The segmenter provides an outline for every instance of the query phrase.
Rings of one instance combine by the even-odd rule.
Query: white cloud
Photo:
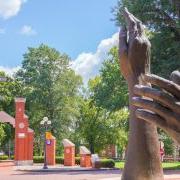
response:
[[[102,63],[106,58],[110,49],[114,46],[117,46],[118,44],[118,33],[114,33],[111,38],[109,38],[102,40],[99,44],[95,53],[86,53],[84,52],[78,55],[78,56],[72,63],[72,67],[75,71],[76,73],[81,75],[83,78],[85,83],[87,83],[89,79],[93,77],[98,74],[98,72],[102,64]]]
[[[97,75],[101,66],[103,61],[105,60],[108,55],[109,50],[114,46],[117,46],[118,44],[118,33],[114,33],[111,38],[109,38],[102,40],[99,44],[95,53],[89,52],[91,53],[86,53],[84,52],[78,55],[78,56],[75,60],[71,62],[72,66],[76,73],[81,75],[83,77],[85,84],[87,83],[89,79]],[[12,76],[13,73],[17,71],[20,67],[9,68],[7,67],[0,66],[0,70],[2,70],[4,71],[11,76]]]
[[[27,2],[27,0],[0,0],[0,17],[5,18],[3,19],[7,19],[16,15],[17,15],[21,8],[23,3]]]
[[[25,25],[21,28],[20,33],[20,34],[30,36],[38,34],[37,33],[32,27],[28,25]]]
[[[13,74],[17,72],[20,68],[20,66],[14,67],[10,68],[12,67],[8,67],[0,66],[0,71],[3,71],[8,75],[12,77],[13,77]]]

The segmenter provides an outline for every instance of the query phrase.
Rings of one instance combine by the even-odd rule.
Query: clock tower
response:
[[[16,106],[15,125],[15,161],[16,165],[28,165],[33,163],[33,146],[34,132],[33,130],[29,128],[28,117],[29,116],[25,115],[25,101],[27,101],[23,98],[16,98],[15,101]]]

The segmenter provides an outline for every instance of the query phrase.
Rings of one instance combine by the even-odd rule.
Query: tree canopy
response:
[[[124,78],[123,77],[120,72],[119,64],[118,49],[117,47],[114,47],[110,50],[108,58],[104,61],[100,70],[100,75],[89,81],[89,84],[90,88],[93,92],[92,96],[98,107],[99,106],[107,109],[110,111],[115,111],[128,105],[128,94],[127,85]]]
[[[27,100],[27,113],[31,119],[30,124],[34,129],[37,136],[40,132],[39,130],[40,122],[45,115],[53,122],[51,128],[54,134],[58,139],[62,139],[65,133],[67,134],[72,122],[76,117],[78,113],[77,107],[78,105],[79,89],[82,84],[82,80],[80,76],[76,75],[74,71],[69,67],[70,59],[66,54],[62,54],[55,49],[43,44],[36,48],[28,48],[28,51],[24,55],[24,59],[22,63],[22,68],[18,71],[16,75],[16,79],[22,83],[23,89],[23,95]],[[37,141],[39,140],[40,136],[37,137]]]

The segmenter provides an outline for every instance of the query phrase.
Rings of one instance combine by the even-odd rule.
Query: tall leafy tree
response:
[[[104,62],[101,69],[100,68],[100,73],[99,77],[96,77],[96,78],[89,81],[90,88],[93,93],[91,95],[94,100],[99,107],[105,108],[110,111],[115,111],[125,106],[127,106],[128,102],[128,96],[127,85],[123,77],[120,72],[119,64],[118,51],[118,47],[114,47],[110,50],[108,58],[104,61]]]
[[[27,106],[28,114],[30,117],[30,121],[31,125],[34,129],[36,134],[36,142],[39,143],[41,142],[40,137],[40,122],[45,115],[53,122],[51,128],[54,134],[58,139],[62,139],[64,134],[68,133],[72,122],[76,117],[78,113],[77,109],[78,103],[79,89],[82,83],[82,80],[80,76],[76,75],[74,71],[70,67],[70,58],[66,54],[62,54],[55,49],[43,44],[36,48],[28,48],[28,51],[24,55],[24,59],[22,63],[22,68],[17,72],[16,77],[23,85],[24,89],[24,95],[27,100]]]
[[[108,58],[104,62],[100,70],[100,75],[95,77],[94,79],[89,80],[88,86],[89,90],[89,94],[88,94],[92,104],[94,108],[100,111],[99,116],[96,120],[103,126],[112,128],[101,130],[99,127],[98,133],[106,133],[104,137],[102,137],[105,141],[100,140],[103,146],[97,146],[100,147],[104,147],[110,144],[117,144],[119,153],[123,152],[127,143],[128,125],[128,120],[129,114],[128,109],[123,107],[128,106],[128,94],[126,82],[120,72],[119,68],[118,47],[114,47],[110,50]],[[89,113],[94,109],[90,108]],[[104,113],[104,116],[100,113]],[[91,134],[94,131],[90,131]],[[96,141],[98,139],[95,137]]]
[[[14,102],[15,97],[19,96],[22,92],[22,88],[21,83],[17,81],[13,78],[8,76],[6,73],[1,71],[0,73],[0,77],[3,77],[7,80],[3,82],[0,82],[0,111],[4,111],[12,116],[16,115],[15,114],[14,109],[15,109]],[[13,144],[14,135],[14,131],[13,127],[9,124],[5,123],[1,124],[0,125],[0,145],[1,145],[0,149],[2,149],[7,152],[8,146],[11,144]],[[13,148],[14,147],[11,147],[11,152]],[[9,143],[10,142],[12,143]]]
[[[93,100],[91,99],[87,99],[81,104],[80,111],[80,116],[77,122],[76,123],[76,133],[78,133],[80,138],[81,138],[81,143],[85,145],[90,149],[92,153],[99,152],[109,145],[112,144],[118,144],[121,148],[122,149],[126,146],[127,140],[127,131],[125,131],[122,127],[126,126],[127,128],[128,111],[127,109],[123,109],[115,112],[116,113],[111,113],[105,109],[102,108],[95,105]]]

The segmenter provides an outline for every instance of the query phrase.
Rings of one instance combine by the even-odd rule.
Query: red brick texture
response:
[[[15,124],[15,160],[16,162],[21,161],[33,160],[33,146],[34,132],[29,127],[28,118],[25,114],[25,99],[21,98],[16,98],[15,103],[16,103],[16,107]]]
[[[92,166],[91,161],[91,155],[89,154],[81,154],[80,157],[80,166],[83,167],[91,167]]]
[[[46,160],[48,165],[55,165],[56,164],[55,159],[56,153],[55,155],[56,149],[56,141],[55,137],[52,136],[50,140],[49,138],[48,141],[51,143],[49,144],[46,143]]]
[[[64,166],[75,166],[75,147],[73,146],[66,146],[68,147],[64,147]]]

